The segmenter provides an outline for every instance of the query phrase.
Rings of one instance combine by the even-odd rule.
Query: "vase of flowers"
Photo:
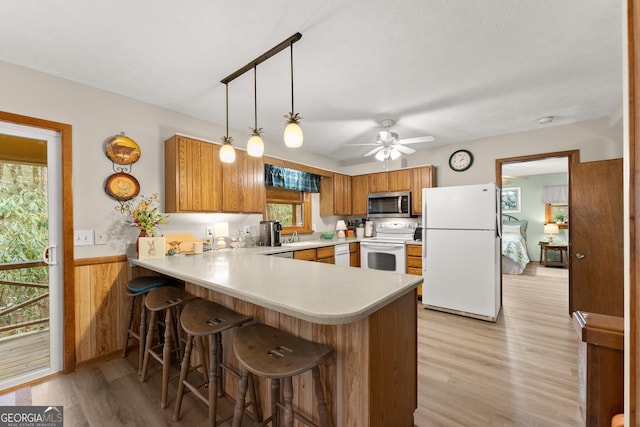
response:
[[[133,210],[131,212],[131,225],[136,227],[140,232],[139,237],[156,236],[157,232],[157,227],[161,224],[167,224],[168,216],[160,213],[158,209],[158,193],[155,193],[149,197],[140,196],[140,200]],[[136,250],[138,250],[138,242],[136,239]]]

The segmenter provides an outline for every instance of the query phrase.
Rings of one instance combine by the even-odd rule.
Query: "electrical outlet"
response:
[[[209,238],[213,238],[214,234],[214,226],[207,226],[206,229],[206,237]]]
[[[94,234],[93,230],[75,230],[74,235],[74,246],[79,246],[94,245]]]
[[[95,229],[94,238],[95,245],[106,245],[108,242],[108,234],[106,230],[96,230]]]
[[[243,228],[243,233],[246,235],[250,235],[251,231],[250,230],[250,226],[246,225]]]

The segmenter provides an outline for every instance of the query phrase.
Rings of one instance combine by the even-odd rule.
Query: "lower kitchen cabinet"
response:
[[[361,266],[360,262],[360,244],[355,242],[349,244],[350,266],[353,267],[359,267]]]
[[[313,249],[309,249],[299,250],[293,252],[293,257],[294,259],[310,261],[316,261],[316,250],[314,247]]]
[[[407,274],[419,275],[420,277],[422,274],[422,246],[419,244],[407,244],[407,251],[406,249],[407,257],[406,262],[407,270]],[[422,285],[419,285],[417,292],[418,298],[422,300]]]
[[[316,261],[319,262],[327,263],[331,264],[335,264],[335,246],[328,246],[326,247],[321,247],[316,249]]]

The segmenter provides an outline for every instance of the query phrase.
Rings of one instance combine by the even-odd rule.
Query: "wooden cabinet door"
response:
[[[388,191],[388,173],[375,173],[368,175],[369,183],[369,192],[372,193],[384,192]]]
[[[570,235],[569,256],[569,315],[577,310],[615,316],[624,316],[624,304],[623,261],[624,257],[623,238],[623,180],[622,159],[580,163],[571,166],[570,189],[570,211],[571,217],[569,227]]]
[[[435,167],[429,166],[414,168],[410,169],[410,187],[412,194],[412,213],[415,215],[421,215],[422,211],[422,189],[434,187],[436,186],[435,171]]]
[[[336,173],[334,176],[334,215],[352,215],[351,200],[351,176]]]
[[[293,253],[293,257],[294,259],[311,261],[316,261],[316,250],[315,248],[313,249],[307,249],[295,251]]]
[[[387,173],[388,183],[388,191],[406,191],[410,190],[410,169],[401,169],[399,170],[391,171]]]
[[[368,175],[351,176],[351,200],[352,204],[351,215],[366,216],[367,214],[367,198],[369,191],[369,187],[368,185],[369,179]]]
[[[350,256],[350,261],[349,265],[352,267],[359,267],[361,266],[360,255],[360,244],[358,243],[351,243],[349,244]]]
[[[222,170],[218,155],[219,151],[219,145],[193,139],[179,135],[175,135],[165,141],[165,212],[220,212],[222,208]]]
[[[235,162],[230,164],[224,163],[222,165],[223,211],[231,213],[259,213],[263,212],[264,208],[266,192],[264,185],[264,167],[262,159],[250,156],[244,151],[236,150],[236,158]]]
[[[351,177],[346,175],[336,173],[331,176],[323,176],[320,185],[320,216],[345,215],[351,215]]]

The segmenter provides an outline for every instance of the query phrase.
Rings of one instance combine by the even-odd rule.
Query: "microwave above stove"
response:
[[[373,193],[368,194],[367,203],[367,216],[371,218],[393,218],[410,217],[412,216],[411,207],[411,192],[407,191],[401,191],[397,192]]]

